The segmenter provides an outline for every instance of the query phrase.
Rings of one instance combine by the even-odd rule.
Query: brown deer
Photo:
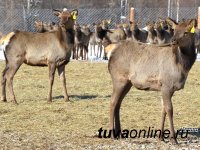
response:
[[[74,26],[74,35],[75,33],[74,39],[74,43],[73,58],[75,58],[77,61],[80,55],[80,51],[82,48],[83,43],[82,42],[82,36],[81,27],[77,22]]]
[[[103,47],[102,46],[103,38],[105,37],[107,30],[104,30],[101,25],[102,24],[97,24],[93,23],[94,29],[94,34],[93,35],[94,39],[93,40],[95,39],[95,43],[96,42],[98,47],[96,56],[100,58],[102,53]]]
[[[123,41],[116,45],[112,51],[109,61],[108,68],[112,79],[113,85],[113,91],[110,106],[110,128],[112,132],[112,136],[116,135],[121,131],[120,118],[120,108],[122,101],[132,86],[133,86],[140,90],[144,90],[161,91],[162,97],[162,110],[161,117],[162,115],[160,132],[161,134],[160,139],[164,140],[163,134],[166,115],[168,115],[169,119],[170,127],[170,135],[172,142],[177,143],[174,129],[173,118],[173,108],[171,99],[175,91],[183,89],[189,72],[196,59],[195,46],[195,34],[188,32],[192,27],[194,20],[192,20],[188,23],[183,23],[179,24],[169,18],[168,17],[168,21],[173,25],[174,33],[173,41],[173,45],[171,46],[160,47],[155,45],[147,45],[140,43],[132,41]]]
[[[45,23],[41,21],[35,21],[35,22],[34,26],[37,31],[38,32],[42,33],[50,31],[58,30],[58,28],[59,26],[53,22],[49,24]]]
[[[90,56],[97,56],[96,52],[95,47],[97,44],[95,33],[96,32],[91,32],[90,39],[89,38],[90,52]]]
[[[88,49],[91,33],[91,32],[89,28],[89,25],[82,25],[81,28],[82,36],[82,40],[81,38],[83,46],[82,48],[82,52],[83,56],[81,57],[85,60],[88,60]]]
[[[9,91],[11,92],[13,101],[17,104],[17,103],[13,89],[13,79],[15,74],[20,67],[24,63],[33,66],[48,66],[49,70],[49,84],[48,101],[51,102],[52,100],[52,88],[54,80],[54,76],[56,68],[60,77],[61,78],[64,90],[64,98],[67,102],[69,100],[67,92],[65,74],[65,65],[70,61],[71,51],[73,47],[74,43],[74,34],[73,29],[74,21],[72,17],[72,13],[77,12],[77,10],[70,11],[60,11],[56,10],[58,11],[54,11],[54,14],[59,17],[60,21],[60,26],[57,31],[48,32],[42,33],[35,33],[23,31],[17,31],[9,33],[1,42],[4,46],[4,53],[6,61],[6,65],[3,71],[2,76],[2,81],[1,83],[2,87],[2,91],[1,100],[5,102],[7,101],[6,96],[6,82],[8,85]]]

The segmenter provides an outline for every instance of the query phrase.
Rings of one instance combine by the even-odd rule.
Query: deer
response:
[[[155,22],[151,22],[146,24],[146,28],[148,33],[147,39],[147,43],[152,44],[157,44],[158,40],[157,42],[157,33],[154,28],[154,26]]]
[[[6,92],[6,82],[10,92],[12,96],[12,101],[17,105],[17,101],[14,93],[13,86],[13,80],[14,76],[20,67],[24,63],[33,66],[48,66],[49,72],[49,85],[48,96],[47,98],[48,102],[52,102],[52,88],[54,80],[55,70],[57,69],[59,77],[61,79],[64,91],[64,100],[69,102],[69,97],[67,91],[66,85],[65,70],[65,65],[70,61],[71,51],[74,45],[74,33],[73,31],[74,21],[72,14],[79,11],[75,10],[69,11],[64,11],[54,10],[54,14],[59,18],[59,26],[58,30],[42,33],[35,33],[24,31],[20,31],[16,30],[16,31],[10,33],[6,36],[0,41],[4,48],[3,51],[4,51],[5,61],[6,62],[5,67],[2,73],[2,79],[1,84],[2,88],[1,95],[1,100],[7,103]]]
[[[80,51],[82,48],[82,44],[83,46],[82,41],[82,36],[81,27],[77,22],[74,26],[74,35],[75,33],[74,39],[75,45],[74,43],[73,58],[76,58],[74,59],[78,60]]]
[[[195,32],[197,35],[195,39],[195,44],[197,51],[198,54],[200,54],[200,30],[198,29],[197,28]]]
[[[113,30],[109,29],[108,28],[104,22],[103,22],[99,24],[95,24],[95,29],[96,37],[103,46],[105,47],[112,43],[116,43],[122,40],[126,40],[126,35],[124,29],[120,27],[121,28],[111,29]],[[104,51],[104,59],[106,59],[106,56]],[[100,49],[100,57],[101,55],[102,49]]]
[[[123,29],[126,35],[126,40],[132,40],[132,35],[129,24],[125,23],[123,24],[122,25]]]
[[[154,25],[154,28],[156,32],[157,37],[156,35],[157,39],[157,44],[161,45],[162,44],[171,43],[172,34],[171,34],[166,30],[165,30],[163,26],[160,22],[156,22]]]
[[[93,54],[96,58],[97,55],[95,50],[95,46],[98,45],[97,42],[95,34],[95,32],[91,32],[89,41],[90,49],[90,56],[93,56]]]
[[[82,58],[82,60],[87,60],[88,58],[88,47],[91,34],[91,32],[89,28],[89,26],[85,25],[80,26],[80,25],[76,23],[74,26],[75,36],[75,52],[74,52],[76,56],[76,58],[77,60],[80,55]]]
[[[99,57],[101,57],[102,52],[103,48],[102,41],[103,43],[103,38],[105,37],[107,30],[103,29],[101,25],[101,24],[98,23],[98,24],[93,23],[94,29],[93,37],[94,39],[91,39],[94,41],[95,40],[95,43],[96,41],[98,47],[96,56]]]
[[[58,30],[58,25],[53,22],[49,24],[45,23],[41,21],[35,21],[34,27],[35,27],[38,32],[42,33],[51,31]]]
[[[139,28],[136,22],[130,22],[130,29],[132,34],[132,38],[133,40],[145,43],[147,42],[148,35],[148,31],[147,31],[143,29],[139,29]]]
[[[194,63],[196,58],[195,45],[195,33],[189,33],[194,23],[194,18],[187,23],[181,23],[179,24],[170,18],[167,18],[167,21],[172,25],[174,32],[171,45],[165,46],[149,45],[133,41],[122,41],[114,46],[112,44],[113,49],[108,63],[108,69],[111,76],[113,86],[113,90],[111,98],[110,107],[110,129],[113,138],[120,137],[119,132],[121,131],[120,118],[120,110],[121,104],[124,98],[131,88],[133,86],[139,90],[152,91],[160,91],[162,96],[162,105],[160,133],[161,133],[160,140],[164,141],[163,133],[166,115],[167,115],[169,119],[170,129],[170,141],[175,144],[177,144],[177,140],[175,134],[173,119],[173,112],[172,97],[175,91],[183,89],[189,72],[192,67]]]
[[[83,57],[81,57],[85,60],[88,60],[88,48],[91,34],[92,34],[89,28],[89,25],[82,25],[81,27],[82,37],[82,41],[83,45],[82,49]]]

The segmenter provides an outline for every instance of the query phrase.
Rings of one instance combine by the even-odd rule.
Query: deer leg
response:
[[[61,65],[63,66],[60,66],[56,69],[58,69],[58,74],[62,82],[64,91],[64,99],[65,101],[69,101],[69,98],[67,92],[66,84],[65,71],[65,65]]]
[[[6,66],[2,73],[2,78],[1,82],[2,90],[1,100],[4,102],[7,102],[6,95],[6,73],[8,69],[7,63]]]
[[[78,60],[78,56],[79,54],[78,55],[79,51],[79,47],[80,46],[76,45],[76,60]]]
[[[173,106],[171,100],[171,98],[174,92],[170,92],[169,90],[162,90],[163,106],[165,111],[169,118],[170,128],[170,137],[172,141],[172,143],[177,144],[177,142],[174,129],[173,118]],[[165,124],[163,123],[165,122],[160,123],[163,124]],[[165,118],[161,119],[164,120],[164,119]],[[164,127],[164,125],[163,125],[163,129]],[[164,113],[163,115],[165,115]],[[161,126],[162,128],[162,125]]]
[[[100,44],[100,51],[99,58],[101,58],[102,48]]]
[[[83,48],[81,49],[83,49],[82,54],[83,58],[82,56],[82,60],[86,60],[86,49],[84,45],[83,44]]]
[[[98,43],[97,50],[97,58],[99,58],[100,47]]]
[[[75,59],[76,57],[76,48],[74,44],[73,48],[73,52],[72,59]]]
[[[161,122],[161,126],[160,130],[161,130],[160,140],[163,141],[164,141],[164,139],[163,134],[165,121],[166,115],[167,114],[164,107],[163,100],[162,98],[162,109]]]
[[[85,53],[84,54],[85,60],[88,60],[88,46],[86,45],[85,44],[84,49]]]
[[[17,64],[17,63],[13,65],[8,65],[8,69],[5,74],[7,83],[8,83],[8,87],[10,92],[12,96],[12,100],[16,105],[17,103],[16,98],[14,93],[13,86],[13,79],[15,74],[21,65],[22,64]]]
[[[113,91],[110,107],[110,130],[114,131],[112,133],[112,137],[117,138],[113,135],[115,131],[116,134],[117,133],[121,130],[120,119],[120,109],[121,103],[123,99],[130,89],[132,85],[130,82],[126,81],[118,81],[120,82],[115,82],[113,85]]]
[[[93,46],[93,44],[90,44],[90,56],[92,56]]]
[[[49,85],[48,98],[48,102],[52,102],[52,88],[54,80],[55,70],[56,69],[55,64],[51,63],[50,62],[48,68],[49,66]]]
[[[96,56],[95,49],[95,44],[93,44],[93,52],[94,56]]]

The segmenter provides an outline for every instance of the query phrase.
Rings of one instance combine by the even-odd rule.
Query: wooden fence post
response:
[[[135,20],[135,11],[133,7],[131,7],[130,10],[130,22],[134,22]]]

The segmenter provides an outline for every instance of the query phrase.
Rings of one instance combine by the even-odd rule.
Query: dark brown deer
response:
[[[160,128],[161,134],[160,139],[164,140],[163,136],[164,126],[166,116],[167,114],[169,118],[170,128],[170,135],[172,142],[177,143],[175,135],[173,120],[173,108],[171,99],[175,91],[177,91],[184,88],[185,83],[189,72],[196,59],[195,46],[195,34],[188,32],[191,28],[193,23],[193,19],[187,24],[178,24],[169,18],[168,20],[173,26],[174,31],[173,44],[172,46],[160,47],[153,45],[147,45],[132,41],[125,41],[120,43],[116,46],[112,46],[116,49],[112,51],[108,66],[109,72],[111,76],[113,84],[113,91],[111,100],[110,111],[110,128],[113,136],[117,134],[121,131],[120,118],[120,108],[122,101],[132,86],[133,86],[140,90],[144,90],[161,91],[162,97],[161,130]]]
[[[13,89],[13,79],[15,74],[20,67],[23,63],[34,66],[48,66],[49,70],[49,84],[48,101],[51,102],[52,100],[52,88],[54,80],[54,76],[56,68],[61,79],[63,83],[64,93],[64,98],[67,102],[69,100],[67,92],[65,74],[65,65],[70,61],[71,51],[73,47],[74,43],[74,36],[73,29],[74,21],[72,17],[72,13],[78,10],[75,10],[70,12],[68,11],[63,12],[59,11],[55,11],[54,14],[58,16],[60,20],[60,28],[56,31],[41,33],[34,33],[23,31],[17,31],[9,33],[1,42],[5,47],[4,52],[6,63],[5,69],[3,70],[2,77],[2,83],[1,81],[2,89],[2,93],[1,97],[2,101],[7,102],[6,95],[6,82],[8,85],[9,91],[11,92],[13,101],[17,103]]]
[[[99,43],[103,43],[101,44],[105,47],[112,43],[116,43],[122,40],[125,40],[126,39],[126,35],[123,29],[123,28],[112,29],[111,31],[111,29],[107,29],[107,28],[104,23],[100,23],[102,24],[95,24],[95,32],[97,37],[95,38],[98,39],[99,39]],[[106,58],[105,51],[104,53],[104,58]],[[100,55],[101,57],[101,52],[102,50],[101,48]]]
[[[123,24],[122,25],[122,26],[126,35],[126,40],[132,40],[132,35],[129,24],[125,23]]]
[[[160,22],[156,22],[154,26],[155,32],[156,30],[157,44],[161,45],[162,44],[171,43],[172,34],[171,34],[166,30],[165,29],[163,26],[164,25]]]
[[[148,33],[147,42],[150,44],[156,44],[157,42],[157,34],[154,28],[154,22],[150,23],[148,23],[146,24],[146,28]]]
[[[139,28],[136,22],[130,22],[130,29],[132,33],[132,39],[136,41],[143,42],[141,43],[146,43],[147,41],[148,36],[148,32],[146,30],[140,29]]]

